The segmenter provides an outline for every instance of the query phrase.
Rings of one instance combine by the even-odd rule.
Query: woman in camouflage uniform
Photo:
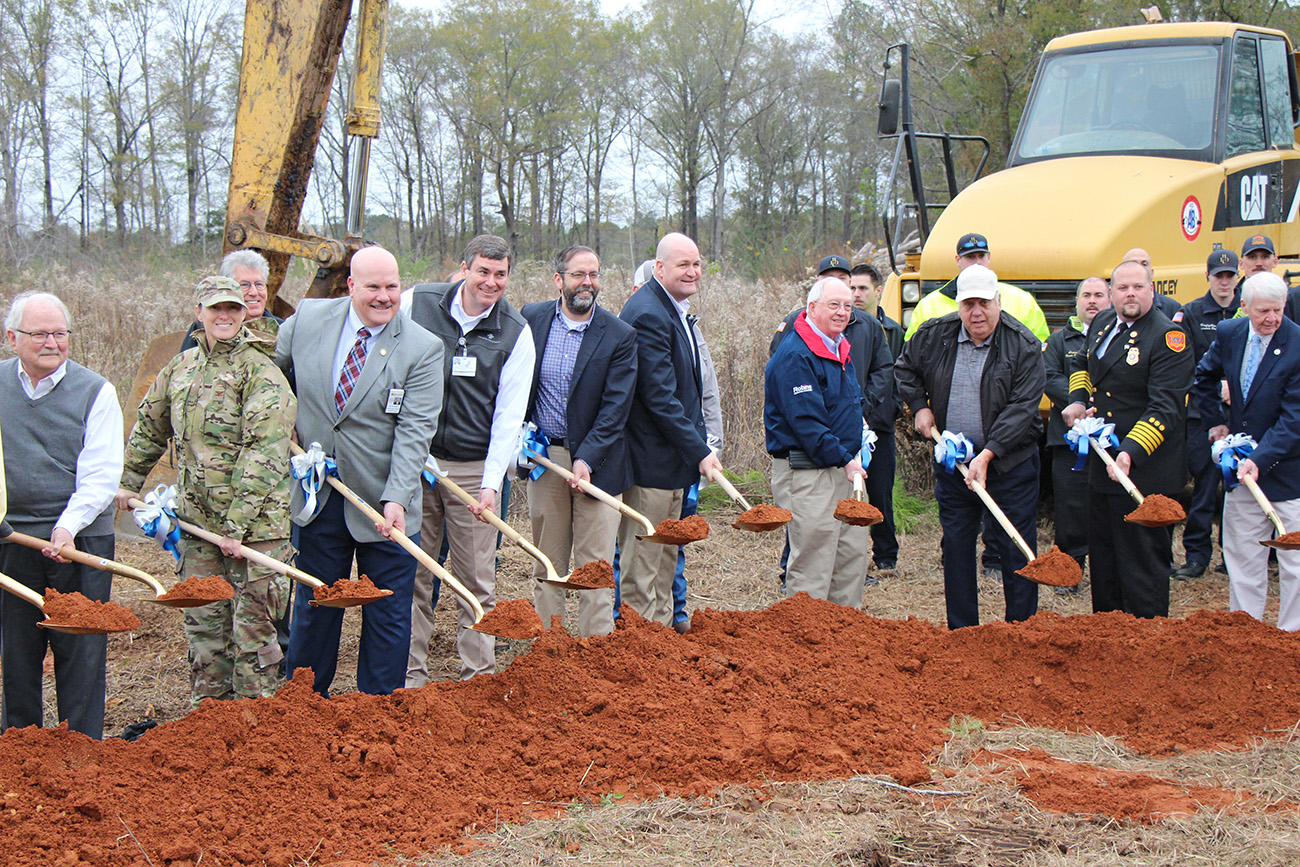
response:
[[[229,277],[207,277],[198,286],[195,313],[204,330],[197,346],[174,357],[160,372],[141,403],[127,446],[118,506],[135,495],[172,438],[175,443],[179,514],[222,536],[220,546],[187,537],[183,544],[183,577],[223,576],[235,589],[234,599],[185,610],[184,624],[189,644],[194,707],[204,698],[230,699],[273,695],[278,685],[281,653],[273,621],[285,615],[289,593],[288,579],[237,555],[241,544],[280,560],[289,559],[289,437],[295,423],[296,401],[282,372],[273,364],[275,342],[243,326],[247,309],[238,284]]]

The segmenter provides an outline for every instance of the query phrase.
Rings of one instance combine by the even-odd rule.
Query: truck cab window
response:
[[[1295,144],[1292,114],[1289,67],[1290,57],[1284,42],[1278,39],[1261,38],[1259,42],[1262,67],[1269,142],[1272,147],[1293,148]]]
[[[1227,157],[1266,149],[1263,104],[1260,92],[1259,64],[1256,39],[1246,36],[1240,36],[1234,41],[1228,110],[1226,152]]]

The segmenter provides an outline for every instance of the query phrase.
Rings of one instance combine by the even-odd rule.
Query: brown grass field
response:
[[[373,863],[388,865],[736,865],[1086,865],[1300,865],[1300,824],[1293,806],[1300,800],[1300,726],[1246,748],[1155,759],[1139,755],[1115,739],[1023,727],[1016,719],[952,720],[950,740],[941,752],[926,759],[938,783],[909,790],[875,777],[729,788],[698,799],[629,800],[614,794],[595,794],[586,802],[554,805],[555,817],[476,834],[470,844],[414,860],[396,857]],[[1209,806],[1149,823],[1108,818],[1082,810],[1062,814],[1041,809],[1025,796],[1010,772],[995,772],[976,761],[982,749],[1026,756],[1031,748],[1095,768],[1151,774],[1179,785],[1251,790],[1257,800],[1232,811]],[[799,302],[800,288],[792,284],[774,288],[727,283],[707,287],[698,304],[722,382],[730,467],[765,471],[760,415],[763,363],[773,323]],[[147,286],[105,285],[83,276],[47,271],[19,282],[18,288],[49,282],[69,301],[77,317],[75,357],[113,379],[125,394],[147,337],[188,322],[188,302],[176,304],[199,274],[180,274]],[[110,638],[107,732],[112,735],[143,717],[173,721],[188,711],[188,667],[179,611],[149,604],[143,587],[123,580],[114,586],[114,598],[141,616],[140,630]],[[707,513],[714,532],[688,550],[689,609],[761,610],[781,598],[776,576],[781,535],[748,533],[728,527],[737,509],[728,505]],[[900,566],[865,591],[863,609],[876,617],[944,621],[936,520],[924,512],[901,538]],[[1227,607],[1226,577],[1209,572],[1201,580],[1173,583],[1171,616]],[[432,656],[434,675],[451,680],[457,676],[452,599],[443,595]],[[498,598],[529,597],[531,560],[509,544],[501,551]],[[148,569],[168,586],[175,580],[169,557],[145,540],[121,539],[117,558]],[[551,295],[544,269],[524,263],[516,274],[511,299],[521,303]],[[336,691],[352,690],[358,614],[349,611]],[[1086,580],[1079,596],[1040,591],[1040,609],[1075,615],[1090,612]],[[981,578],[982,617],[995,620],[1002,608],[1000,586]],[[501,642],[499,668],[528,650],[528,642]],[[521,489],[516,487],[510,519],[527,534]],[[603,300],[616,311],[627,292],[608,290]],[[769,500],[763,482],[750,478],[747,493]],[[1051,527],[1040,525],[1039,551],[1051,545]],[[930,500],[923,482],[911,487],[923,507]],[[318,865],[314,853],[302,852],[295,863]]]

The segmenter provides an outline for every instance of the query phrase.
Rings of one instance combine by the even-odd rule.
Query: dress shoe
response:
[[[1208,566],[1208,562],[1204,561],[1189,561],[1182,566],[1176,569],[1172,572],[1171,577],[1175,580],[1188,580],[1201,577],[1205,572]]]
[[[877,586],[880,584],[880,580],[876,577],[869,574],[865,576],[864,583],[865,586]]]
[[[689,630],[691,625],[689,620],[674,622],[673,627],[676,632],[680,634],[684,634]]]
[[[983,573],[985,578],[989,580],[1002,580],[1002,572],[1000,564],[995,565],[985,564],[983,567]]]
[[[1054,593],[1061,596],[1073,595],[1077,595],[1079,591],[1079,585],[1075,585],[1073,586],[1055,586],[1052,588]]]
[[[879,571],[892,571],[896,570],[896,561],[889,560],[887,561],[873,561],[874,568]]]

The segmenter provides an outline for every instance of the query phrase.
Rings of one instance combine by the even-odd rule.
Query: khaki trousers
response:
[[[672,589],[678,550],[675,546],[637,540],[635,535],[645,533],[644,527],[638,522],[623,517],[618,532],[620,555],[619,586],[622,604],[628,605],[644,618],[671,626],[673,608]],[[684,493],[682,489],[662,489],[633,486],[623,494],[624,503],[642,514],[655,526],[665,519],[679,519]]]
[[[1226,494],[1223,517],[1223,556],[1229,575],[1229,603],[1231,611],[1244,611],[1259,620],[1263,621],[1268,593],[1268,566],[1269,548],[1259,545],[1259,540],[1273,538],[1275,529],[1246,487],[1240,486]],[[1300,551],[1278,549],[1276,553],[1279,567],[1279,607],[1277,625],[1279,629],[1292,632],[1300,630]],[[1271,503],[1285,527],[1300,527],[1300,500],[1275,501]]]
[[[527,484],[527,495],[534,545],[551,560],[559,575],[569,572],[570,555],[575,568],[597,560],[612,561],[620,517],[620,512],[574,489],[558,474],[549,470]],[[578,633],[583,637],[608,634],[613,631],[613,589],[575,591],[578,598]],[[566,589],[540,581],[546,574],[544,567],[538,562],[534,567],[534,605],[545,626],[550,628],[552,616],[564,616]],[[567,449],[551,445],[548,450],[550,460],[567,470],[572,470],[572,457]]]
[[[421,544],[423,550],[436,559],[440,550],[445,522],[450,548],[446,567],[478,600],[486,611],[495,607],[495,563],[497,530],[489,524],[480,521],[442,484],[424,492]],[[432,606],[432,573],[421,565],[417,568],[412,605],[412,631],[405,686],[410,689],[422,686],[429,681],[427,658],[434,627],[434,614]],[[461,663],[460,680],[467,680],[477,674],[495,672],[495,637],[470,629],[474,623],[473,611],[457,596],[457,648]],[[479,494],[484,461],[455,462],[445,460],[438,462],[450,479],[476,498]]]
[[[852,486],[841,467],[792,470],[787,459],[774,457],[772,479],[773,498],[776,505],[790,510],[794,517],[788,526],[790,549],[786,578],[786,596],[790,597],[803,590],[812,597],[855,608],[861,608],[870,542],[869,528],[851,526],[836,520],[833,515],[838,501],[852,496]]]

